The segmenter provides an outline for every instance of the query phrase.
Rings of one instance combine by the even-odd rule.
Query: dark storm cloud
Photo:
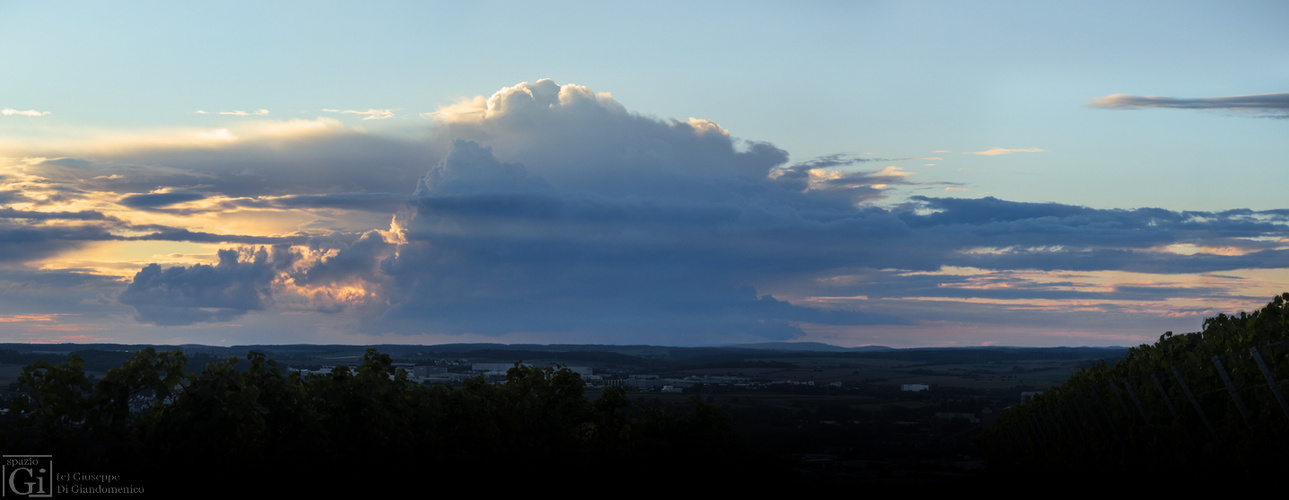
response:
[[[234,205],[245,206],[258,206],[280,208],[332,209],[353,210],[371,212],[391,213],[411,206],[416,198],[405,194],[381,193],[337,193],[335,194],[300,195],[291,195],[265,199],[261,201],[248,201],[240,200],[233,202]]]
[[[159,241],[181,241],[203,243],[225,243],[259,245],[299,244],[308,240],[307,236],[270,237],[262,236],[234,235],[197,232],[181,228],[173,228],[149,226],[143,226],[155,231],[144,235],[117,238],[115,239],[142,241],[146,240]]]
[[[863,324],[901,320],[855,311],[825,311],[797,306],[757,292],[751,285],[759,277],[782,274],[800,266],[801,252],[782,260],[796,245],[789,237],[812,212],[846,212],[855,210],[846,196],[809,195],[793,182],[769,180],[770,170],[787,162],[786,153],[765,143],[737,143],[715,124],[699,120],[661,121],[630,114],[609,98],[575,86],[560,87],[547,80],[501,91],[490,100],[480,119],[448,120],[442,128],[456,138],[449,153],[422,178],[417,188],[418,201],[396,253],[382,261],[381,270],[390,277],[388,323],[402,330],[500,334],[516,331],[587,331],[605,335],[745,335],[781,339],[801,333],[794,322]]]
[[[256,245],[301,244],[308,240],[309,236],[261,236],[207,233],[159,225],[133,225],[95,211],[65,212],[46,212],[24,211],[5,208],[0,210],[0,262],[22,262],[50,258],[62,252],[79,248],[88,243],[104,241],[182,241],[202,243],[222,243]],[[139,232],[145,233],[137,235],[124,235]]]
[[[992,198],[970,199],[913,197],[935,212],[924,215],[906,211],[901,217],[914,231],[938,234],[946,248],[938,263],[943,265],[970,266],[988,269],[1089,270],[1119,270],[1155,273],[1189,273],[1251,268],[1272,268],[1289,267],[1288,256],[1275,240],[1289,234],[1289,219],[1280,211],[1177,212],[1154,208],[1127,210],[1107,210],[1051,203],[1017,203]],[[1212,247],[1235,247],[1242,251],[1240,255],[1184,254],[1159,252],[1159,246],[1189,244]],[[974,248],[988,248],[988,251],[965,252]]]
[[[1256,248],[1273,244],[1239,239],[1285,234],[1285,216],[1271,212],[1183,213],[1158,209],[1104,210],[1061,204],[1018,203],[995,199],[913,198],[919,204],[891,210],[840,203],[827,193],[797,193],[769,180],[746,185],[733,182],[689,200],[602,197],[595,193],[539,188],[523,189],[518,169],[496,169],[495,159],[479,158],[480,146],[461,143],[471,154],[449,154],[445,162],[468,161],[493,166],[480,170],[498,179],[499,190],[481,193],[482,180],[464,194],[425,188],[398,254],[383,261],[381,269],[393,278],[390,316],[443,331],[502,333],[521,329],[551,331],[580,327],[603,331],[660,330],[695,332],[790,332],[792,322],[818,322],[822,312],[743,291],[750,284],[799,274],[822,275],[855,267],[935,270],[948,265],[987,269],[1112,270],[1165,273],[1289,266],[1284,250]],[[1160,253],[1159,246],[1177,243],[1243,245],[1250,253],[1236,256]],[[1045,289],[955,293],[960,296],[1071,298],[1079,294]],[[899,320],[855,312],[837,312],[832,320],[858,324]],[[753,329],[750,320],[775,327],[765,331]],[[469,169],[469,162],[435,168]]]
[[[63,251],[77,248],[87,242],[117,239],[107,229],[93,226],[35,226],[0,224],[0,262],[20,262],[41,259]]]
[[[690,334],[752,332],[774,339],[795,333],[794,322],[864,323],[900,321],[896,318],[854,311],[840,312],[825,322],[822,310],[797,306],[754,292],[752,284],[833,274],[856,268],[930,270],[952,265],[997,269],[1109,269],[1164,273],[1286,266],[1281,252],[1251,239],[1285,234],[1285,216],[1277,213],[1181,213],[1157,209],[1099,210],[1070,205],[1018,203],[995,199],[914,198],[914,204],[887,210],[861,204],[882,197],[882,185],[909,184],[898,170],[823,172],[824,167],[856,164],[858,159],[835,155],[783,168],[787,157],[768,144],[740,152],[726,135],[704,127],[645,119],[627,113],[589,92],[541,83],[501,91],[489,101],[485,119],[448,124],[447,130],[494,147],[462,141],[419,184],[420,201],[407,225],[406,241],[380,268],[392,278],[389,315],[432,331],[500,333],[525,330],[678,331]],[[1232,256],[1161,253],[1159,247],[1180,243],[1242,246],[1248,253]],[[1035,290],[1039,296],[1072,297],[1070,292]],[[446,183],[446,171],[463,181]],[[525,161],[499,161],[494,154]]]
[[[137,209],[148,209],[165,207],[176,204],[206,199],[207,196],[201,193],[187,192],[168,192],[166,193],[138,194],[126,196],[120,199],[119,203],[124,206]]]
[[[163,269],[154,263],[137,272],[130,285],[118,298],[119,302],[135,307],[139,321],[161,325],[182,325],[200,322],[230,320],[253,310],[262,310],[271,299],[271,286],[280,271],[289,266],[295,257],[286,247],[275,247],[270,250],[260,248],[243,260],[235,250],[223,250],[219,252],[219,263],[214,266],[199,264],[188,267],[174,267]]]
[[[1266,94],[1203,98],[1178,98],[1116,94],[1095,98],[1088,102],[1089,107],[1112,109],[1171,108],[1180,109],[1209,109],[1228,110],[1259,113],[1266,117],[1281,118],[1289,118],[1289,93]]]
[[[547,187],[546,183],[539,178],[530,178],[524,165],[500,162],[493,155],[491,149],[472,141],[456,139],[446,158],[432,168],[419,182],[416,189],[416,194],[421,195],[437,192],[468,193],[475,192],[500,192],[523,191]]]
[[[739,207],[700,199],[684,203],[647,196],[626,199],[577,190],[550,189],[528,177],[523,166],[496,161],[490,150],[470,141],[457,141],[452,152],[423,179],[418,190],[420,200],[396,255],[385,259],[380,268],[392,277],[390,319],[434,331],[504,334],[513,331],[595,330],[600,332],[685,331],[729,334],[731,329],[782,338],[794,329],[780,321],[769,321],[756,310],[768,308],[783,313],[781,303],[768,297],[764,301],[728,274],[744,266],[723,260],[708,231],[738,218]]]
[[[8,208],[0,208],[0,218],[13,219],[48,220],[117,220],[96,211],[89,210],[73,212],[53,212],[25,211]]]

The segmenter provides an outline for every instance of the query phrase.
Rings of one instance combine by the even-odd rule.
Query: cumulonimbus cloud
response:
[[[286,246],[279,258],[250,251],[221,255],[220,266],[141,269],[120,302],[133,307],[141,320],[162,324],[224,320],[287,303],[327,313],[361,312],[360,330],[377,333],[508,334],[518,332],[569,332],[595,341],[683,343],[792,338],[807,324],[859,325],[909,322],[904,317],[858,306],[836,309],[789,301],[776,290],[805,290],[802,294],[875,295],[877,285],[825,285],[833,276],[875,273],[915,289],[944,267],[959,266],[988,271],[1033,270],[1124,271],[1166,274],[1289,267],[1289,253],[1276,242],[1289,236],[1289,213],[1279,211],[1191,213],[1155,209],[1107,210],[1060,204],[1020,203],[990,198],[914,198],[895,206],[877,206],[884,190],[916,184],[900,168],[860,169],[859,158],[841,155],[792,164],[786,152],[766,143],[739,141],[715,123],[703,119],[661,120],[632,113],[606,93],[542,79],[462,102],[435,114],[435,131],[420,143],[345,132],[264,143],[242,142],[217,149],[132,153],[110,170],[99,160],[45,165],[47,175],[76,180],[107,172],[127,177],[95,186],[121,190],[112,200],[128,208],[154,210],[199,197],[235,197],[222,205],[261,209],[311,209],[369,214],[384,210],[394,217],[387,227],[370,227],[362,232],[252,237],[156,229],[155,238]],[[1173,252],[1166,249],[1181,243],[1230,251]],[[102,234],[53,233],[49,239],[108,237]],[[993,155],[1041,150],[999,148],[974,154]],[[220,290],[245,292],[240,299]]]
[[[1136,109],[1159,108],[1225,110],[1258,113],[1268,117],[1289,118],[1289,93],[1271,93],[1263,94],[1202,98],[1179,98],[1122,94],[1114,94],[1091,99],[1087,105],[1094,108],[1111,109]]]

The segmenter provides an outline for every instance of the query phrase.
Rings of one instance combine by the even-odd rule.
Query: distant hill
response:
[[[249,351],[261,352],[273,359],[288,363],[347,365],[357,364],[367,347],[373,347],[399,361],[410,362],[433,358],[459,358],[479,362],[510,363],[519,360],[575,365],[616,366],[635,369],[658,369],[663,367],[702,366],[737,366],[741,363],[774,360],[786,356],[842,359],[855,358],[888,359],[908,363],[946,364],[950,363],[1015,362],[1022,360],[1103,360],[1112,362],[1127,355],[1128,348],[1070,347],[1041,348],[1011,347],[894,348],[879,346],[846,348],[815,342],[777,342],[705,347],[678,347],[639,345],[531,344],[501,344],[473,343],[430,345],[380,345],[376,346],[299,344],[283,345],[205,346],[200,345],[152,346],[161,351],[180,349],[192,360],[218,361],[233,357],[245,357]],[[118,365],[133,352],[149,346],[106,344],[0,344],[0,357],[16,364],[27,364],[38,358],[59,364],[72,352],[79,354],[91,369]]]
[[[882,346],[867,346],[847,348],[816,342],[772,342],[768,343],[738,344],[725,346],[738,348],[776,350],[783,351],[813,351],[836,352],[852,352],[885,351],[894,350],[894,348]]]

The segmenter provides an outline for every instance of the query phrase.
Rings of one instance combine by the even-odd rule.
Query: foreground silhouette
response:
[[[1276,477],[1289,465],[1289,405],[1285,385],[1289,380],[1289,293],[1276,297],[1262,310],[1234,315],[1221,314],[1205,320],[1203,331],[1184,335],[1163,334],[1157,343],[1131,349],[1127,357],[1112,365],[1099,363],[1072,376],[1068,381],[1025,404],[1005,411],[993,432],[983,442],[990,453],[990,467],[1000,474],[1044,480],[1051,477],[1113,477],[1136,478],[1149,473],[1170,477],[1181,470],[1203,471],[1176,485],[1223,484]]]
[[[516,488],[570,475],[592,478],[621,477],[708,478],[772,480],[781,469],[747,450],[730,428],[729,417],[695,400],[687,414],[670,413],[653,406],[634,408],[620,388],[606,388],[595,402],[587,399],[582,378],[568,369],[541,369],[515,364],[501,386],[475,377],[458,388],[413,383],[404,371],[393,367],[390,357],[370,348],[358,368],[338,367],[329,374],[285,374],[261,353],[251,352],[244,363],[235,358],[207,365],[200,375],[186,372],[186,359],[180,351],[159,352],[147,347],[94,384],[86,377],[81,359],[73,354],[65,364],[35,363],[24,368],[4,431],[5,454],[37,453],[55,456],[62,471],[108,472],[131,478],[154,493],[185,491],[211,484],[244,485],[247,491],[388,491],[393,487],[426,486],[448,479],[471,479],[504,470],[504,482],[479,486]]]

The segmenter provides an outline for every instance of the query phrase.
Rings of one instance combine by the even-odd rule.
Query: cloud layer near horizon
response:
[[[176,242],[219,246],[217,265],[172,253],[166,262],[122,260],[92,272],[117,272],[130,280],[112,295],[142,322],[160,325],[208,324],[283,311],[326,314],[367,333],[508,335],[521,332],[569,335],[589,341],[690,344],[795,338],[810,328],[912,325],[940,313],[909,309],[910,301],[1066,300],[1163,302],[1199,292],[1164,277],[1256,269],[1289,269],[1289,211],[1179,212],[1149,208],[1110,210],[1051,203],[917,196],[883,204],[894,190],[919,185],[894,165],[865,171],[856,167],[874,161],[839,155],[791,164],[787,153],[767,143],[738,141],[711,120],[658,120],[630,112],[608,94],[545,80],[511,87],[434,112],[434,128],[418,140],[374,135],[321,119],[230,131],[224,140],[122,143],[107,151],[44,151],[13,163],[1,186],[4,261],[26,267],[109,242]],[[1156,281],[1102,284],[1086,274],[1125,273],[1160,276]],[[1207,298],[1245,299],[1230,287],[1204,289]],[[976,153],[1037,152],[1034,148]],[[1058,273],[1086,273],[1054,280]]]
[[[1157,108],[1227,110],[1245,112],[1258,113],[1262,116],[1276,118],[1289,118],[1289,93],[1264,94],[1203,98],[1179,98],[1148,96],[1138,96],[1126,94],[1115,94],[1094,98],[1087,105],[1095,108],[1114,109],[1134,109]]]

